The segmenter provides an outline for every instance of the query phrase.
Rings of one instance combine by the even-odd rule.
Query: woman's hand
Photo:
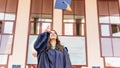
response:
[[[49,26],[48,26],[45,31],[48,32],[52,31],[51,30]]]
[[[37,53],[33,52],[32,51],[32,55],[33,57],[37,57]]]

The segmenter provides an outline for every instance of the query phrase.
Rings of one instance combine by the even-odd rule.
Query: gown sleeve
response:
[[[34,44],[34,49],[38,52],[40,52],[46,49],[47,47],[49,34],[48,32],[44,32],[44,33],[39,34]]]
[[[72,68],[72,66],[68,52],[67,46],[66,48],[65,46],[63,50],[64,56],[64,68]]]

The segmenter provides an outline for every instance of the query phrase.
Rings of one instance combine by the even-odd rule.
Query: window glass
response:
[[[34,43],[37,38],[37,36],[35,34],[34,36],[32,35],[30,36],[29,36],[28,49],[27,64],[37,64],[37,59],[36,54],[37,54],[33,47],[34,47]]]
[[[110,16],[110,23],[119,23],[120,25],[120,17],[118,16]]]
[[[31,29],[30,27],[31,31],[30,29],[30,34],[39,34],[40,30],[40,23],[31,23]]]
[[[13,27],[14,25],[13,24],[15,23],[11,22],[5,22],[4,29],[4,33],[12,34],[13,32]]]
[[[120,51],[119,53],[120,49],[120,38],[114,38],[112,39],[113,43],[114,56],[120,56]]]
[[[75,15],[75,22],[76,22],[79,23],[77,22],[81,23],[85,23],[85,19],[84,16]]]
[[[15,20],[15,14],[10,13],[6,13],[5,16],[5,20]]]
[[[76,35],[83,36],[84,36],[84,24],[76,24]]]
[[[47,22],[51,23],[52,21],[52,15],[48,14],[42,14],[42,19],[41,20],[43,24],[43,22]]]
[[[120,36],[120,25],[114,24],[111,25],[112,29],[112,36]]]
[[[0,12],[4,12],[6,7],[6,1],[8,0],[0,0]]]
[[[0,48],[0,54],[11,54],[12,45],[13,37],[12,35],[2,35],[1,44],[2,46]]]
[[[99,15],[103,15],[108,16],[109,14],[109,10],[107,0],[100,0],[99,2],[98,0],[98,5]]]
[[[0,20],[4,20],[4,13],[0,13]]]
[[[73,35],[73,24],[65,24],[65,35]]]
[[[112,0],[114,1],[110,0],[108,1],[109,11],[110,16],[118,15],[119,17],[119,5],[118,0]]]
[[[31,14],[31,18],[30,21],[35,21],[33,22],[37,21],[41,21],[41,14]]]
[[[71,15],[64,15],[64,22],[69,23],[74,23],[75,21],[73,17],[75,16]]]
[[[18,0],[7,0],[6,11],[7,12],[14,12],[15,13],[17,8],[17,4]]]
[[[110,36],[110,30],[109,25],[101,25],[101,36]]]
[[[59,38],[62,44],[66,46],[67,47],[69,51],[68,51],[70,55],[71,62],[73,66],[75,65],[79,66],[86,65],[87,64],[86,60],[87,62],[86,56],[87,58],[86,53],[85,41],[85,37],[76,37],[68,36],[70,37],[66,36],[59,36]],[[77,68],[81,68],[79,67],[74,67]],[[69,42],[69,46],[68,44]],[[78,60],[79,58],[80,60]],[[80,59],[80,58],[81,58],[82,59]]]
[[[0,55],[0,64],[4,65],[7,64],[7,59],[8,55]]]
[[[109,20],[109,16],[99,16],[99,23],[109,23],[110,21]]]
[[[102,52],[102,56],[113,56],[112,49],[112,47],[111,38],[101,38],[101,44]]]
[[[51,27],[50,24],[50,23],[43,23],[42,26],[42,32],[44,32],[46,28],[46,27],[50,26],[48,27]]]
[[[85,12],[84,1],[85,0],[74,0],[74,7],[72,11],[74,11],[74,13],[75,15],[84,16]]]
[[[2,32],[2,21],[0,21],[0,35]]]
[[[86,36],[84,35],[85,27],[85,1],[83,0],[73,0],[70,6],[71,6],[72,10],[71,12],[67,11],[64,11],[63,14],[63,30],[62,28],[63,32],[63,35],[67,35],[80,36]],[[79,9],[80,8],[82,9]]]
[[[52,7],[53,3],[53,0],[41,0],[43,1],[42,6],[43,4],[42,9],[42,13],[52,14],[53,5]]]
[[[31,0],[32,5],[31,6],[31,12],[34,13],[42,13],[42,1],[44,0]]]
[[[117,68],[115,67],[119,68],[120,66],[120,58],[118,57],[105,57],[105,64],[107,68]]]

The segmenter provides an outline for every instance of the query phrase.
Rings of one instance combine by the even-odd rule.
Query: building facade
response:
[[[37,60],[34,56],[35,51],[34,51],[33,47],[34,41],[38,35],[38,34],[43,32],[47,26],[50,26],[50,28],[56,30],[62,43],[68,47],[69,52],[73,67],[74,68],[120,68],[120,51],[119,53],[120,47],[120,12],[120,8],[119,3],[120,5],[120,0],[72,0],[71,6],[72,10],[73,11],[68,11],[59,9],[55,9],[54,7],[56,0],[1,0],[0,5],[0,57],[0,68],[36,68]]]

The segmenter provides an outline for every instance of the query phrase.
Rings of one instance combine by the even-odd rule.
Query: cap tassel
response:
[[[71,7],[69,6],[71,5],[67,5],[66,11],[67,10],[68,11],[72,11]]]

